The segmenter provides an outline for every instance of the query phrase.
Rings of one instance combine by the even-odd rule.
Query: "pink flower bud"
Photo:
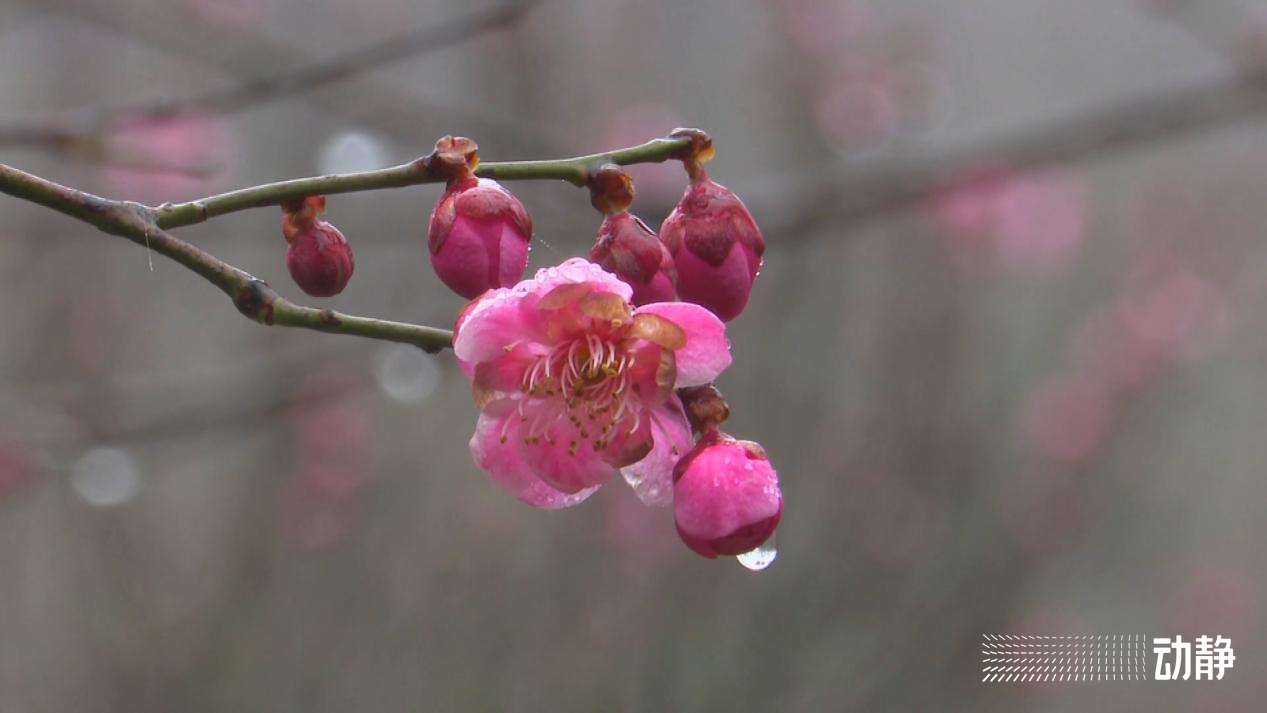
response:
[[[521,202],[495,181],[469,176],[451,183],[431,215],[428,236],[432,266],[443,282],[462,297],[472,299],[490,289],[513,286],[522,278],[527,266],[532,227],[531,219]]]
[[[673,258],[678,275],[677,288],[681,298],[708,308],[724,321],[730,321],[739,315],[746,306],[765,248],[764,240],[750,213],[739,198],[726,188],[714,182],[701,172],[663,223],[659,234]]]
[[[672,258],[666,247],[642,220],[623,211],[605,218],[598,231],[597,241],[590,254],[590,259],[631,286],[633,290],[632,302],[636,305],[673,301],[675,297],[676,272]]]
[[[348,284],[354,268],[354,259],[350,245],[339,230],[326,221],[315,220],[297,227],[289,244],[286,257],[287,266],[294,281],[306,293],[315,297],[329,297],[340,293]]]
[[[773,535],[781,516],[783,502],[776,472],[769,463],[766,453],[757,443],[737,440],[717,430],[709,430],[691,451],[679,461],[674,471],[674,513],[677,530],[683,542],[695,552],[711,559],[719,555],[739,555],[757,548]]]

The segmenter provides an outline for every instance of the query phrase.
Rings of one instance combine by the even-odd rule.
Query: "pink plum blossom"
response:
[[[481,412],[470,447],[474,461],[513,496],[540,508],[562,508],[581,502],[619,469],[645,503],[665,505],[670,501],[673,466],[690,445],[690,429],[674,389],[710,383],[732,362],[723,323],[706,309],[689,303],[664,302],[632,307],[632,288],[597,265],[575,257],[511,288],[492,289],[473,302],[458,316],[453,347],[462,369],[472,378],[474,399]]]

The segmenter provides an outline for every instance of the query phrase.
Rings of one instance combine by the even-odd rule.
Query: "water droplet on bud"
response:
[[[778,554],[774,534],[766,542],[751,551],[737,555],[736,559],[745,568],[752,571],[760,571],[769,567],[775,560]]]

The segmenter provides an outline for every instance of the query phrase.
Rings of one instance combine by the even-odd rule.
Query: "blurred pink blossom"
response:
[[[1119,311],[1110,308],[1097,310],[1087,317],[1076,330],[1071,347],[1071,358],[1075,369],[1085,372],[1088,376],[1101,380],[1113,390],[1129,391],[1143,386],[1159,373],[1161,365],[1161,355],[1154,345],[1143,340],[1126,326]]]
[[[889,75],[883,72],[875,72],[868,76],[843,77],[825,83],[817,99],[816,114],[819,131],[825,138],[843,148],[854,149],[880,143],[896,133],[903,119],[904,112]]]
[[[1214,328],[1225,318],[1225,301],[1219,289],[1188,269],[1180,267],[1141,285],[1137,282],[1119,300],[1118,307],[1123,325],[1133,336],[1167,356],[1179,355],[1198,347],[1203,339],[1216,336],[1219,330]]]
[[[1046,550],[1063,543],[1079,526],[1083,517],[1084,503],[1069,473],[1039,469],[1016,475],[1005,482],[1000,493],[999,508],[1003,523],[1018,544],[1027,549]]]
[[[311,481],[305,478],[295,478],[287,483],[282,493],[281,535],[286,542],[299,547],[316,549],[332,545],[344,539],[352,532],[358,511],[359,501],[344,499],[331,499],[327,494],[317,489]]]
[[[1083,462],[1095,454],[1104,443],[1112,424],[1112,400],[1104,382],[1087,375],[1075,373],[1051,378],[1037,387],[1024,402],[1021,418],[1021,428],[1026,443],[1040,455],[1058,463],[1075,464]]]
[[[859,499],[857,517],[860,542],[868,557],[884,568],[896,570],[908,567],[929,551],[939,519],[935,503],[927,496],[916,490],[903,480],[892,477],[873,477],[867,479],[867,485],[854,493]]]
[[[0,504],[23,488],[30,481],[33,471],[29,456],[25,448],[15,441],[10,441],[0,437]]]
[[[219,117],[185,111],[165,117],[144,117],[120,120],[105,138],[107,153],[103,177],[108,182],[110,195],[143,202],[152,203],[193,197],[210,189],[232,170],[236,148],[227,121]]]
[[[283,535],[299,546],[314,547],[330,544],[352,531],[364,488],[373,478],[377,469],[373,419],[363,377],[359,372],[330,366],[307,374],[295,388],[295,404],[289,412],[294,447],[290,480],[283,492]]]
[[[996,218],[995,233],[998,253],[1004,266],[1019,271],[1034,272],[1055,270],[1069,266],[1077,256],[1087,234],[1087,200],[1085,188],[1079,175],[1069,171],[1047,170],[1017,176],[1007,182],[1001,196]]]
[[[977,239],[987,237],[995,227],[998,207],[1009,174],[1002,167],[980,166],[962,172],[945,181],[934,193],[931,205],[933,218],[938,227],[953,237]]]
[[[795,48],[799,50],[808,58],[818,60],[828,59],[848,49],[869,27],[870,4],[865,0],[774,0],[767,4],[776,26]]]
[[[933,215],[938,225],[954,237],[985,239],[992,245],[1001,266],[1008,270],[1026,273],[1052,272],[1067,267],[1076,259],[1087,236],[1088,218],[1087,195],[1080,176],[1070,171],[1056,169],[1010,174],[989,166],[972,169],[946,183],[945,187],[936,193],[933,202]]]
[[[618,560],[635,562],[640,569],[650,565],[668,562],[681,551],[681,545],[668,518],[668,514],[665,510],[647,508],[636,498],[620,492],[616,497],[606,498],[606,513],[603,519],[606,538],[613,548],[622,551],[622,556]]]
[[[1258,612],[1262,599],[1259,591],[1243,570],[1224,563],[1212,563],[1197,566],[1180,574],[1165,603],[1165,611],[1168,629],[1185,636],[1205,634],[1210,636],[1221,635],[1226,636],[1249,635],[1257,624]]]

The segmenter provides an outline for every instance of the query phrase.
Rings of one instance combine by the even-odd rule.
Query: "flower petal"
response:
[[[649,341],[634,340],[627,348],[627,355],[633,358],[628,370],[632,391],[643,404],[650,408],[662,404],[672,393],[677,378],[674,352]]]
[[[518,499],[536,507],[546,509],[557,509],[579,504],[597,490],[597,486],[580,490],[570,494],[561,492],[551,487],[535,476],[529,466],[523,459],[520,449],[522,437],[520,430],[521,424],[516,414],[512,413],[499,417],[481,415],[470,443],[470,452],[476,463],[489,474],[498,485]]]
[[[602,484],[612,476],[614,469],[593,446],[596,434],[590,434],[588,439],[580,434],[581,429],[563,414],[554,412],[558,407],[553,403],[536,404],[536,409],[529,411],[519,443],[523,459],[538,477],[553,488],[568,493],[573,493]]]
[[[624,418],[601,450],[604,460],[615,468],[621,468],[644,459],[653,448],[652,422],[650,411],[644,410],[636,418]]]
[[[540,320],[535,309],[538,296],[516,289],[498,288],[487,292],[478,298],[461,313],[455,327],[454,352],[459,361],[474,364],[496,358],[505,352],[506,347],[522,341],[544,341],[544,335]]]
[[[524,376],[535,360],[546,352],[545,346],[536,343],[522,343],[515,346],[495,358],[475,364],[472,373],[472,392],[476,406],[482,411],[487,411],[493,403],[520,398],[523,391]]]
[[[674,468],[681,456],[688,452],[692,445],[691,430],[683,411],[681,402],[674,394],[668,401],[651,413],[652,429],[654,444],[649,454],[638,462],[621,469],[621,474],[644,504],[651,506],[667,506],[672,503],[673,489],[672,476]]]
[[[675,351],[684,347],[687,340],[686,332],[675,323],[654,313],[640,312],[634,319],[629,335],[653,342],[664,348]]]
[[[654,314],[672,321],[686,333],[686,344],[674,352],[677,370],[676,387],[696,386],[712,382],[731,364],[732,358],[724,324],[709,310],[694,304],[681,302],[660,302],[637,307],[636,314]]]
[[[600,266],[581,258],[571,258],[557,266],[540,269],[533,278],[520,283],[519,287],[529,286],[541,295],[560,285],[570,283],[591,283],[600,291],[615,293],[627,301],[632,297],[632,288]]]

